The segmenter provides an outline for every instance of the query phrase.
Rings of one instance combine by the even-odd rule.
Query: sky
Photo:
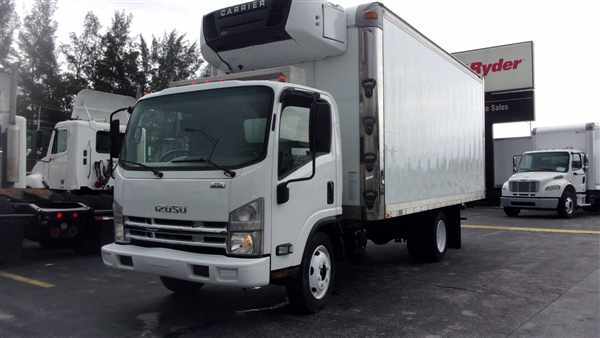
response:
[[[480,0],[444,0],[383,1],[385,5],[448,52],[455,52],[522,41],[534,41],[534,63],[536,120],[531,126],[549,126],[600,121],[600,87],[597,82],[600,77],[600,18],[600,2],[582,0],[560,1],[522,0],[518,1]],[[85,12],[93,11],[104,26],[108,26],[115,10],[124,10],[133,14],[132,33],[147,36],[160,35],[175,28],[195,41],[199,40],[201,22],[204,14],[225,7],[244,2],[243,0],[59,0],[56,18],[58,25],[57,37],[60,42],[67,42],[69,32],[80,32]],[[514,136],[527,133],[530,127],[530,123],[496,127],[495,137]],[[17,10],[22,18],[28,11],[34,0],[16,0]],[[364,0],[332,0],[337,4],[348,7],[368,2]]]

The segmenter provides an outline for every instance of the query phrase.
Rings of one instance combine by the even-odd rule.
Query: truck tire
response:
[[[505,214],[509,217],[517,217],[520,213],[521,210],[519,208],[505,207],[504,210]]]
[[[557,211],[560,216],[564,218],[570,218],[574,215],[577,208],[577,198],[575,192],[568,188],[563,192],[558,204]]]
[[[442,211],[432,216],[423,217],[424,222],[427,223],[413,228],[410,232],[407,245],[409,253],[415,260],[430,262],[438,262],[443,259],[447,250],[448,238],[448,222],[446,216]]]
[[[316,313],[325,306],[332,291],[333,285],[335,278],[335,260],[333,247],[328,235],[322,232],[318,232],[311,237],[308,242],[304,251],[299,273],[296,277],[289,280],[286,286],[290,305],[296,312],[307,314]]]
[[[184,280],[177,279],[169,277],[161,276],[160,278],[162,283],[167,289],[171,291],[177,295],[188,295],[196,293],[203,285],[202,283],[198,283]]]

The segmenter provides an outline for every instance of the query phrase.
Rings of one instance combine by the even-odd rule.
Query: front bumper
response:
[[[223,256],[192,253],[163,248],[145,248],[132,245],[121,245],[113,243],[102,247],[102,258],[105,265],[115,268],[126,270],[142,272],[179,279],[210,284],[240,287],[253,287],[269,285],[270,277],[270,257],[254,258],[236,258]]]
[[[502,207],[509,207],[523,209],[556,209],[558,205],[559,198],[546,198],[524,197],[506,197],[502,196],[501,199],[501,203]]]

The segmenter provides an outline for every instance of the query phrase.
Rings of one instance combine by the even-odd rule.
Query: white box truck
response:
[[[461,247],[460,205],[484,198],[484,80],[378,2],[347,9],[323,1],[285,0],[279,1],[255,1],[209,13],[203,19],[202,50],[207,61],[231,74],[196,84],[180,83],[169,89],[143,97],[134,107],[115,173],[115,243],[102,247],[103,263],[118,269],[146,272],[161,276],[164,286],[175,292],[188,292],[206,284],[253,287],[275,283],[286,284],[292,307],[311,313],[325,305],[335,280],[336,259],[363,250],[367,238],[380,245],[393,240],[407,240],[410,253],[418,258],[434,261],[441,260],[447,249]],[[119,156],[119,145],[115,138],[112,156]]]
[[[540,209],[555,210],[563,217],[572,217],[578,207],[600,211],[600,123],[589,123],[580,125],[570,126],[538,128],[533,130],[533,149],[522,154],[515,163],[514,174],[504,184],[502,188],[502,205],[506,214],[512,217],[518,216],[522,209]]]

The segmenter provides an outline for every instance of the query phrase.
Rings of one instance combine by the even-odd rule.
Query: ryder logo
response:
[[[524,59],[518,59],[507,61],[501,58],[498,62],[494,63],[485,64],[481,62],[474,62],[470,64],[470,68],[475,72],[480,75],[486,76],[491,73],[506,71],[517,70],[522,63]]]

